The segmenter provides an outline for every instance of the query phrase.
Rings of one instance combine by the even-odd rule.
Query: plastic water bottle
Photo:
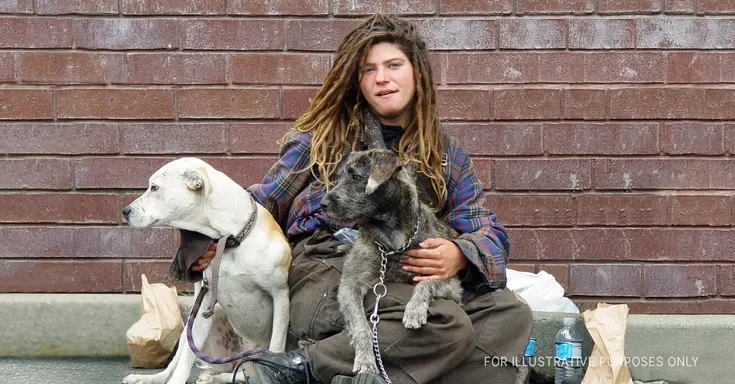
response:
[[[582,338],[575,329],[576,321],[575,317],[571,317],[563,319],[563,326],[557,333],[555,339],[555,346],[556,350],[555,357],[555,384],[580,384],[584,376],[583,370],[582,349]]]

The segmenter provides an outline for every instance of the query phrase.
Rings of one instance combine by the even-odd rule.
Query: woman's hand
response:
[[[214,242],[205,253],[197,259],[197,260],[191,267],[192,271],[198,272],[203,270],[207,267],[210,260],[215,257],[217,245]]]
[[[427,239],[420,243],[421,249],[413,249],[406,252],[406,256],[401,260],[405,271],[416,273],[415,282],[434,279],[448,279],[456,275],[457,273],[466,268],[468,262],[467,259],[456,244],[448,240],[440,238]]]

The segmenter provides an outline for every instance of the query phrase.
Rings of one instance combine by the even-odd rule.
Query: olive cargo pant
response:
[[[402,323],[403,310],[412,293],[413,286],[399,283],[386,283],[387,295],[380,300],[378,334],[382,359],[392,383],[443,383],[450,384],[472,383],[513,384],[517,369],[509,364],[498,364],[498,358],[511,362],[522,356],[531,334],[532,316],[530,308],[519,300],[507,288],[474,297],[460,306],[450,300],[436,299],[429,309],[430,315],[426,324],[419,329],[411,330],[405,328]],[[315,375],[328,384],[335,375],[352,375],[354,352],[337,301],[337,290],[345,254],[337,251],[337,242],[328,231],[320,230],[313,235],[302,240],[294,247],[289,282],[291,293],[290,336],[298,340],[314,341],[305,348]],[[370,289],[365,299],[366,314],[372,313],[376,298]]]

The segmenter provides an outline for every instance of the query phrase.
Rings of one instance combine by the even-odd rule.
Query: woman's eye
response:
[[[159,186],[155,185],[151,185],[151,191],[155,192],[156,191],[159,189]]]
[[[367,73],[373,72],[376,70],[373,68],[365,68],[364,72]]]

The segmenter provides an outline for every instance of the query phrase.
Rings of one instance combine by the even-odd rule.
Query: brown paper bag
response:
[[[183,329],[183,323],[177,297],[176,287],[169,287],[164,284],[149,284],[145,275],[141,275],[142,285],[141,291],[142,301],[141,319],[131,326],[126,335],[128,349],[131,359],[131,366],[138,368],[160,368],[165,364],[174,349]]]
[[[628,306],[624,304],[620,305],[612,305],[598,302],[597,309],[584,311],[583,316],[587,328],[595,343],[582,384],[632,384],[632,379],[625,360],[624,348],[627,325]]]

